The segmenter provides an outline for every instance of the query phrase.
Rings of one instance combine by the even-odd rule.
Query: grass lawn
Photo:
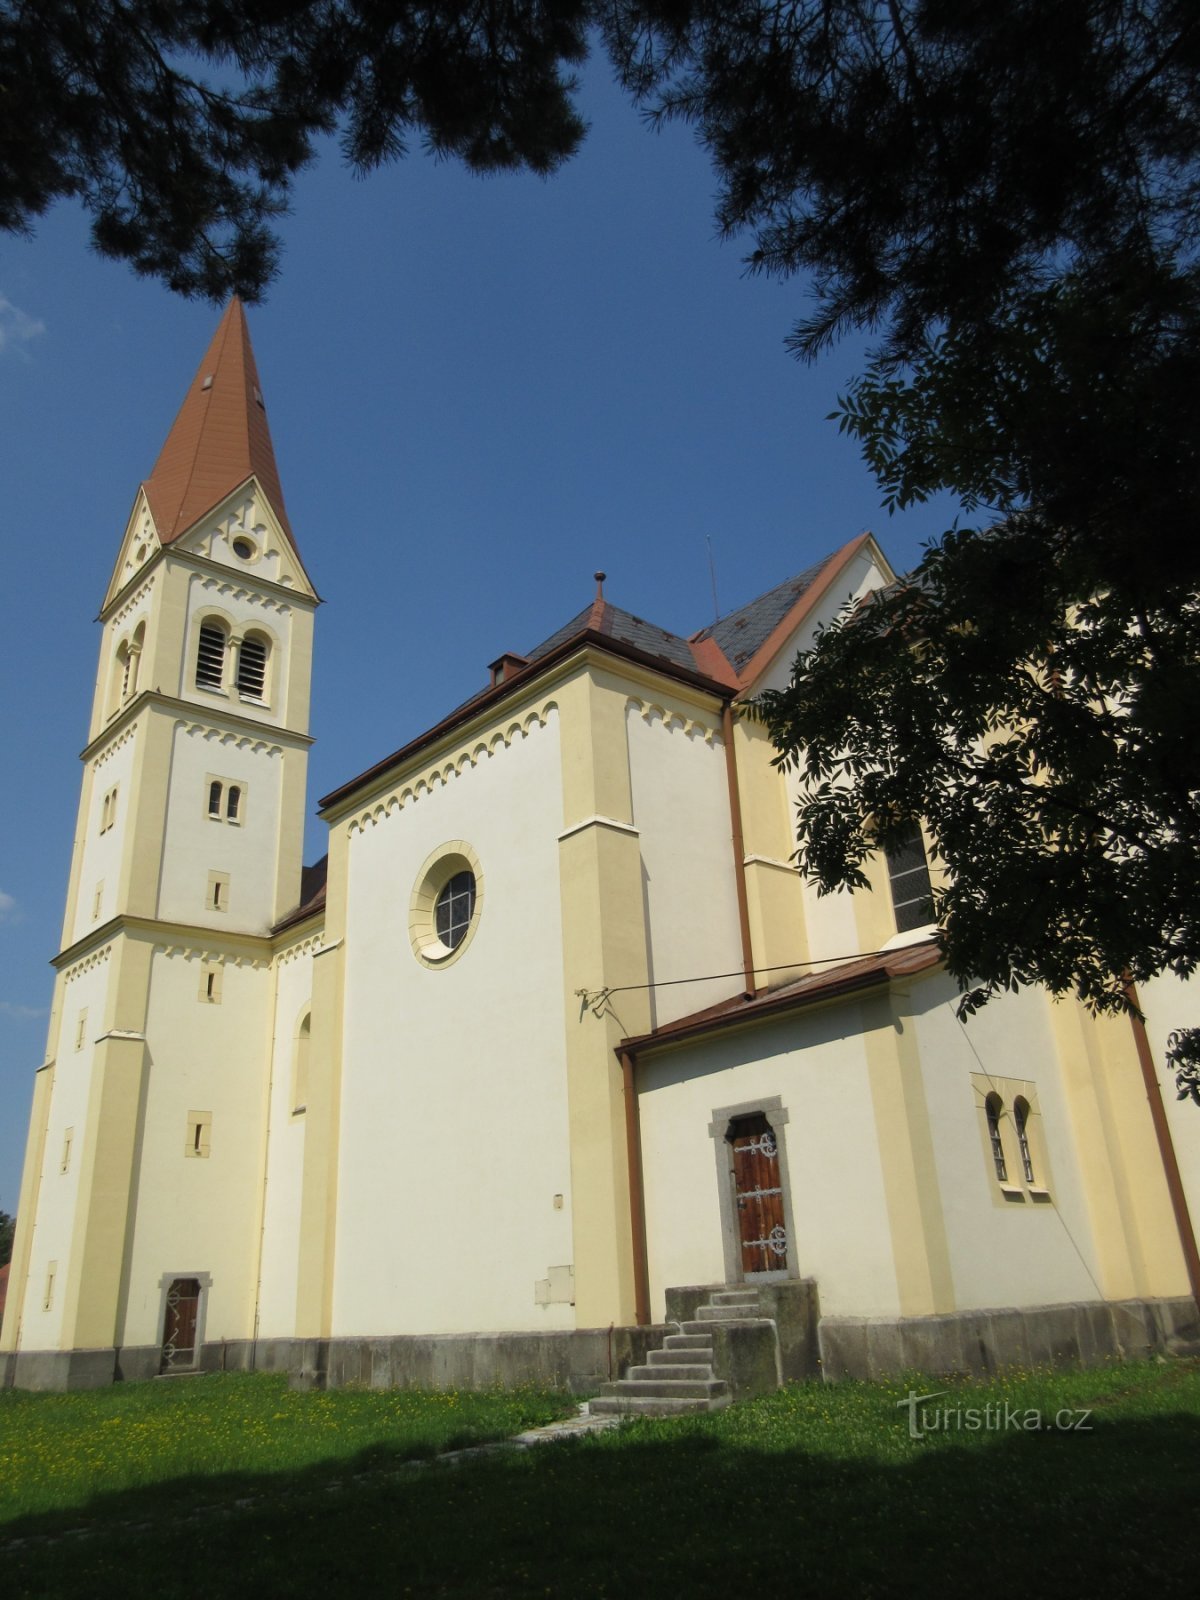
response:
[[[174,1422],[148,1435],[176,1453],[132,1488],[125,1456],[117,1457],[120,1480],[91,1476],[73,1513],[23,1514],[0,1534],[0,1579],[6,1596],[126,1595],[134,1583],[160,1596],[307,1595],[636,1597],[643,1596],[970,1594],[970,1600],[1030,1595],[1194,1594],[1198,1587],[1192,1530],[1200,1484],[1200,1363],[1128,1365],[1082,1374],[1015,1374],[985,1385],[955,1384],[921,1413],[937,1429],[910,1438],[907,1383],[799,1386],[711,1417],[630,1423],[616,1433],[446,1466],[376,1470],[403,1455],[410,1424],[427,1450],[434,1418],[453,1412],[452,1397],[347,1393],[295,1396],[268,1380],[207,1380],[64,1397],[0,1395],[0,1479],[7,1490],[10,1458],[23,1428],[51,1436],[39,1413],[61,1407],[53,1425],[64,1453],[168,1409]],[[233,1462],[196,1444],[225,1410],[257,1418],[261,1432]],[[532,1421],[533,1396],[457,1396],[457,1405],[496,1404]],[[321,1419],[345,1404],[346,1432]]]

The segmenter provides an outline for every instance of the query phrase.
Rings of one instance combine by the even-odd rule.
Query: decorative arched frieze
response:
[[[63,976],[64,984],[69,984],[79,977],[108,961],[112,953],[113,945],[109,943],[94,951],[64,971]]]
[[[206,602],[210,596],[237,601],[251,601],[269,611],[276,611],[282,616],[290,616],[293,607],[275,596],[250,587],[210,575],[193,579],[206,596]]]
[[[535,729],[546,726],[552,712],[558,713],[558,702],[550,700],[481,740],[433,763],[425,772],[404,782],[403,786],[376,801],[346,823],[347,834],[352,835],[397,814],[406,806],[433,792],[434,785],[447,786],[516,741],[523,740]]]
[[[93,773],[97,771],[127,743],[133,739],[137,732],[137,722],[128,725],[115,739],[96,755],[92,762],[92,769]]]
[[[648,725],[658,722],[668,732],[682,731],[687,738],[701,738],[710,745],[719,745],[723,743],[719,727],[699,719],[687,716],[675,708],[665,707],[661,704],[647,701],[632,696],[627,699],[626,710],[637,712]]]
[[[149,578],[135,590],[110,619],[109,627],[118,632],[121,626],[148,597],[155,585],[157,574],[151,574]]]
[[[212,947],[178,943],[160,943],[153,947],[154,955],[172,959],[182,959],[186,961],[216,962],[228,967],[264,970],[271,966],[270,956],[259,957]]]
[[[322,930],[279,952],[275,958],[275,965],[279,967],[301,958],[319,953],[325,947],[324,931]]]
[[[178,718],[174,725],[177,730],[182,730],[190,737],[200,737],[208,742],[239,750],[248,750],[274,757],[283,755],[283,747],[279,744],[243,733],[237,733],[206,723]]]

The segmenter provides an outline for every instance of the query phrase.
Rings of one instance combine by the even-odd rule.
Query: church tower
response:
[[[151,472],[138,491],[100,614],[102,634],[45,1066],[38,1073],[9,1299],[0,1349],[18,1352],[22,1382],[71,1387],[157,1371],[168,1298],[188,1286],[194,1339],[243,1339],[252,1334],[265,1140],[266,1076],[273,1017],[269,930],[299,902],[315,591],[303,567],[286,510],[244,311],[236,298],[228,306]],[[138,1208],[138,1190],[156,1201]]]

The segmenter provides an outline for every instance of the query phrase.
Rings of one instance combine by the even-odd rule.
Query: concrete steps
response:
[[[645,1415],[664,1416],[711,1412],[727,1406],[731,1400],[728,1384],[714,1375],[712,1323],[737,1324],[762,1322],[756,1291],[714,1291],[707,1304],[697,1308],[696,1319],[680,1324],[680,1332],[665,1336],[662,1347],[648,1352],[645,1365],[630,1368],[622,1380],[604,1385],[601,1395],[588,1403],[590,1415]]]

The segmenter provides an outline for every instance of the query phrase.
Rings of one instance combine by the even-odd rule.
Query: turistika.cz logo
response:
[[[990,1402],[982,1406],[965,1406],[931,1407],[930,1403],[946,1396],[951,1391],[939,1391],[923,1395],[910,1391],[907,1397],[896,1402],[897,1409],[908,1409],[908,1429],[910,1438],[920,1439],[931,1433],[1021,1431],[1091,1432],[1091,1408],[1063,1408],[1051,1414],[1036,1408],[1021,1407],[1008,1402]]]

